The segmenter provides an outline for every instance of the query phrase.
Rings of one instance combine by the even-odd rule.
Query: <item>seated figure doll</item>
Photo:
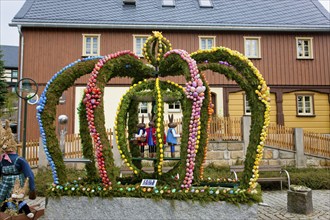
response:
[[[148,115],[149,119],[149,126],[146,130],[146,138],[149,149],[149,156],[150,158],[154,158],[156,155],[156,133],[155,124],[154,122],[155,118],[151,116],[150,112]]]
[[[145,123],[144,122],[144,117],[142,114],[142,122],[137,125],[138,128],[138,132],[139,133],[135,134],[135,139],[136,139],[138,144],[140,147],[141,158],[144,158],[144,150],[145,150],[144,148],[146,144],[146,135],[147,135],[145,127],[146,127]]]
[[[167,136],[166,141],[171,148],[171,157],[174,158],[175,156],[175,146],[177,143],[177,138],[180,137],[180,134],[177,134],[175,128],[177,125],[177,124],[173,122],[173,113],[170,117],[170,115],[168,115],[169,121],[168,127],[169,127],[167,134]]]
[[[1,207],[1,212],[4,212],[9,214],[10,215],[16,215],[24,212],[27,217],[32,219],[34,217],[34,213],[32,213],[29,207],[24,199],[25,193],[28,187],[28,178],[27,178],[23,187],[20,186],[20,180],[17,178],[15,182],[11,197],[5,201]]]
[[[0,125],[0,147],[4,153],[0,157],[0,174],[1,178],[0,183],[0,204],[5,200],[11,197],[11,193],[16,179],[20,179],[21,186],[24,186],[24,181],[27,177],[29,180],[29,189],[30,187],[29,198],[32,199],[36,199],[35,188],[34,175],[28,162],[23,158],[19,156],[16,152],[16,141],[15,141],[9,125],[9,121],[6,121],[6,125],[4,130]]]

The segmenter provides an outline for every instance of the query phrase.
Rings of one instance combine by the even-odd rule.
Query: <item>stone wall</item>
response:
[[[225,142],[209,141],[208,149],[206,161],[206,165],[213,163],[214,165],[221,166],[239,165],[243,163],[245,156],[245,144],[242,142]],[[270,165],[293,166],[297,166],[296,159],[297,161],[297,155],[295,151],[281,150],[276,148],[264,146],[263,159],[261,162],[262,165]],[[305,167],[330,167],[330,159],[327,159],[304,155]]]
[[[70,219],[125,219],[129,220],[138,219],[205,219],[243,219],[247,218],[256,219],[258,206],[257,204],[250,205],[240,204],[239,206],[222,201],[205,203],[202,204],[196,201],[163,200],[157,201],[151,199],[122,197],[123,198],[111,198],[113,199],[96,197],[91,198],[85,197],[69,197],[63,196],[59,198],[48,198],[45,213],[40,219],[45,220]]]

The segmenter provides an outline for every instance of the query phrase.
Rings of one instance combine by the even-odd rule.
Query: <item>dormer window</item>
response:
[[[175,0],[162,0],[162,6],[165,7],[175,7]]]
[[[213,8],[213,5],[211,0],[199,0],[199,4],[201,8],[202,7]]]

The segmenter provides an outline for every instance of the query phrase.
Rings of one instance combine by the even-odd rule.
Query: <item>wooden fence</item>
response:
[[[39,154],[39,139],[34,139],[36,140],[31,140],[27,142],[26,143],[26,158],[29,163],[31,167],[35,167],[38,166]],[[21,143],[17,145],[18,154],[21,155],[22,155],[22,143]]]
[[[224,141],[241,141],[242,139],[242,134],[241,117],[234,118],[232,117],[213,117],[210,122],[209,136],[209,140]]]
[[[304,142],[304,150],[306,154],[318,156],[322,157],[326,157],[330,158],[330,136],[328,135],[323,134],[319,134],[307,131],[304,131],[303,144]]]
[[[242,127],[241,118],[219,117],[213,117],[210,124],[209,136],[209,140],[226,141],[242,141]],[[274,147],[286,150],[295,151],[294,136],[294,129],[271,123],[268,129],[268,136],[265,142],[265,145]],[[303,141],[304,143],[304,153],[314,156],[330,158],[330,135],[320,134],[307,131],[304,131]],[[68,134],[66,137],[65,151],[64,158],[82,158],[82,149],[80,135],[78,134]],[[27,141],[26,148],[26,157],[31,166],[38,166],[39,144],[39,140]],[[182,133],[182,123],[181,119],[177,119],[173,122],[177,122],[176,132],[180,134]],[[112,147],[113,131],[108,128],[107,133],[109,142]],[[22,155],[22,144],[18,144],[18,151],[19,155]],[[165,120],[164,127],[166,131],[168,128],[168,122]]]
[[[294,129],[292,128],[285,127],[281,125],[278,125],[274,123],[271,123],[268,128],[268,134],[267,138],[265,142],[265,145],[270,146],[272,146],[283,149],[288,150],[294,151],[295,150],[294,141]]]

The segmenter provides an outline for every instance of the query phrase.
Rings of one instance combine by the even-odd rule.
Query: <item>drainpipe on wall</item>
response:
[[[23,69],[24,47],[24,38],[23,34],[21,30],[21,25],[17,25],[19,34],[20,36],[20,59],[19,80],[23,78]],[[18,143],[20,143],[21,127],[21,121],[22,113],[21,115],[22,104],[22,100],[20,97],[18,100],[18,115],[17,132],[17,139]]]

